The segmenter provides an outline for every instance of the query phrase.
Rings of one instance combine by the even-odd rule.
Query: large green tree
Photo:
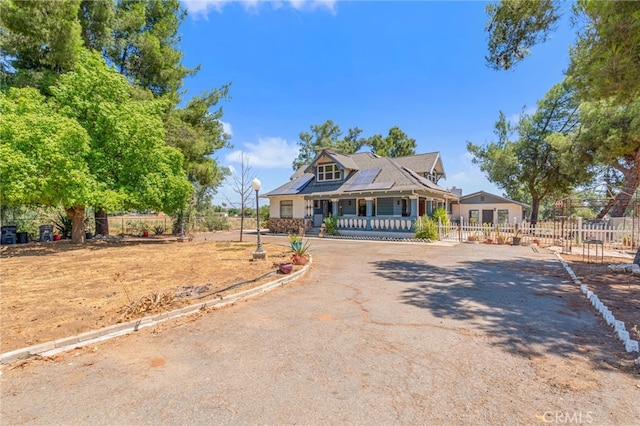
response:
[[[5,0],[0,3],[0,19],[3,29],[0,33],[0,41],[3,81],[10,86],[37,86],[46,94],[59,75],[76,67],[79,46],[101,53],[132,85],[129,91],[133,97],[140,100],[156,98],[163,99],[163,124],[166,130],[167,144],[179,148],[185,157],[184,167],[192,183],[198,183],[199,192],[214,193],[225,175],[225,169],[219,166],[213,157],[216,150],[228,145],[229,136],[224,134],[221,123],[222,109],[216,105],[220,100],[228,98],[228,85],[207,92],[190,100],[184,108],[178,106],[181,95],[179,89],[185,76],[195,73],[198,69],[187,69],[181,64],[182,54],[178,46],[180,39],[178,29],[186,14],[178,0],[62,0],[58,2],[42,1],[28,2]],[[95,205],[97,233],[108,234],[105,206]]]
[[[528,194],[532,207],[530,220],[533,224],[537,223],[540,204],[546,198],[552,196],[556,197],[568,194],[575,185],[586,181],[590,178],[589,171],[584,169],[583,164],[576,156],[585,154],[576,151],[565,136],[575,131],[579,124],[578,102],[570,86],[564,82],[553,87],[542,100],[538,102],[538,109],[533,115],[522,113],[516,126],[512,125],[501,112],[495,127],[496,140],[483,147],[467,142],[467,148],[474,157],[473,162],[480,165],[481,170],[485,172],[489,180],[503,189],[511,198],[516,199],[524,192]]]
[[[191,187],[182,168],[183,155],[176,149],[166,145],[162,119],[163,106],[159,100],[142,101],[131,98],[130,86],[124,77],[109,68],[99,54],[81,50],[74,70],[60,75],[56,84],[49,89],[52,95],[47,101],[34,95],[33,89],[11,89],[7,98],[14,102],[5,107],[8,115],[3,114],[2,151],[8,155],[7,163],[14,166],[24,159],[29,160],[28,172],[32,177],[21,183],[22,173],[2,170],[2,193],[10,194],[1,200],[8,204],[29,204],[62,205],[73,222],[73,242],[84,242],[84,213],[87,205],[96,205],[111,209],[154,209],[170,213],[184,206],[190,194]],[[60,123],[47,132],[41,130],[44,125],[32,126],[31,133],[28,125],[39,120],[48,125],[54,120]],[[35,106],[20,109],[20,105],[27,103],[23,99],[29,100]],[[49,161],[61,165],[53,169],[48,166]],[[28,113],[32,110],[39,111],[35,119]],[[57,139],[70,139],[65,144]]]
[[[567,75],[573,78],[581,99],[593,101],[610,98],[613,103],[624,104],[640,96],[640,2],[628,1],[578,0],[573,6],[574,21],[579,23],[577,44],[571,49],[571,62]],[[546,40],[549,34],[555,29],[565,3],[551,0],[530,1],[526,0],[502,0],[486,7],[489,17],[487,26],[489,54],[487,60],[490,66],[497,69],[509,69],[527,56],[531,47]]]
[[[375,154],[386,157],[395,157],[415,155],[416,142],[415,139],[409,138],[399,127],[395,126],[389,130],[387,137],[382,137],[382,135],[377,134],[367,139],[367,143]]]

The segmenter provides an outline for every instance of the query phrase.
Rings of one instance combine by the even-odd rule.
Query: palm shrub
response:
[[[414,236],[419,239],[438,240],[438,234],[437,223],[426,215],[422,215],[424,216],[419,217],[414,224],[416,231]]]
[[[448,225],[449,223],[449,218],[445,209],[445,208],[441,207],[437,207],[433,212],[431,217],[433,221],[437,224],[439,223],[442,225]]]

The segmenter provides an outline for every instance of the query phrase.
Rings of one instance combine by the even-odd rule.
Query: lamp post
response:
[[[257,248],[253,255],[253,260],[266,260],[266,252],[262,249],[260,231],[259,203],[259,191],[261,187],[261,182],[258,178],[254,178],[252,182],[252,187],[256,193],[256,210],[257,232]]]

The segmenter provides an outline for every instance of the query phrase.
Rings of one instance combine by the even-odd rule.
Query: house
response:
[[[289,182],[264,195],[270,200],[270,231],[280,233],[297,232],[300,227],[307,229],[320,227],[326,217],[336,216],[338,231],[344,235],[368,235],[407,236],[414,233],[413,225],[417,217],[431,213],[439,205],[450,211],[452,205],[458,201],[458,196],[438,185],[439,179],[446,177],[439,152],[394,158],[382,157],[369,152],[344,155],[331,148],[324,148],[319,151],[311,164],[303,166],[292,175]]]
[[[464,224],[491,224],[518,223],[525,219],[525,209],[529,208],[529,205],[499,196],[483,191],[479,191],[465,196],[460,196],[458,202],[452,205],[451,216],[454,222],[459,222],[461,219]]]

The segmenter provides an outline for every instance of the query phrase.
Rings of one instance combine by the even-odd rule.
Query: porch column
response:
[[[367,220],[366,229],[369,230],[371,229],[371,218],[373,214],[373,198],[365,198],[366,204],[366,216]]]
[[[332,205],[332,215],[334,216],[338,216],[338,204],[339,200],[337,199],[331,199]]]
[[[417,217],[418,217],[418,211],[419,213],[418,206],[418,197],[416,196],[414,197],[410,197],[410,216],[414,222]]]

